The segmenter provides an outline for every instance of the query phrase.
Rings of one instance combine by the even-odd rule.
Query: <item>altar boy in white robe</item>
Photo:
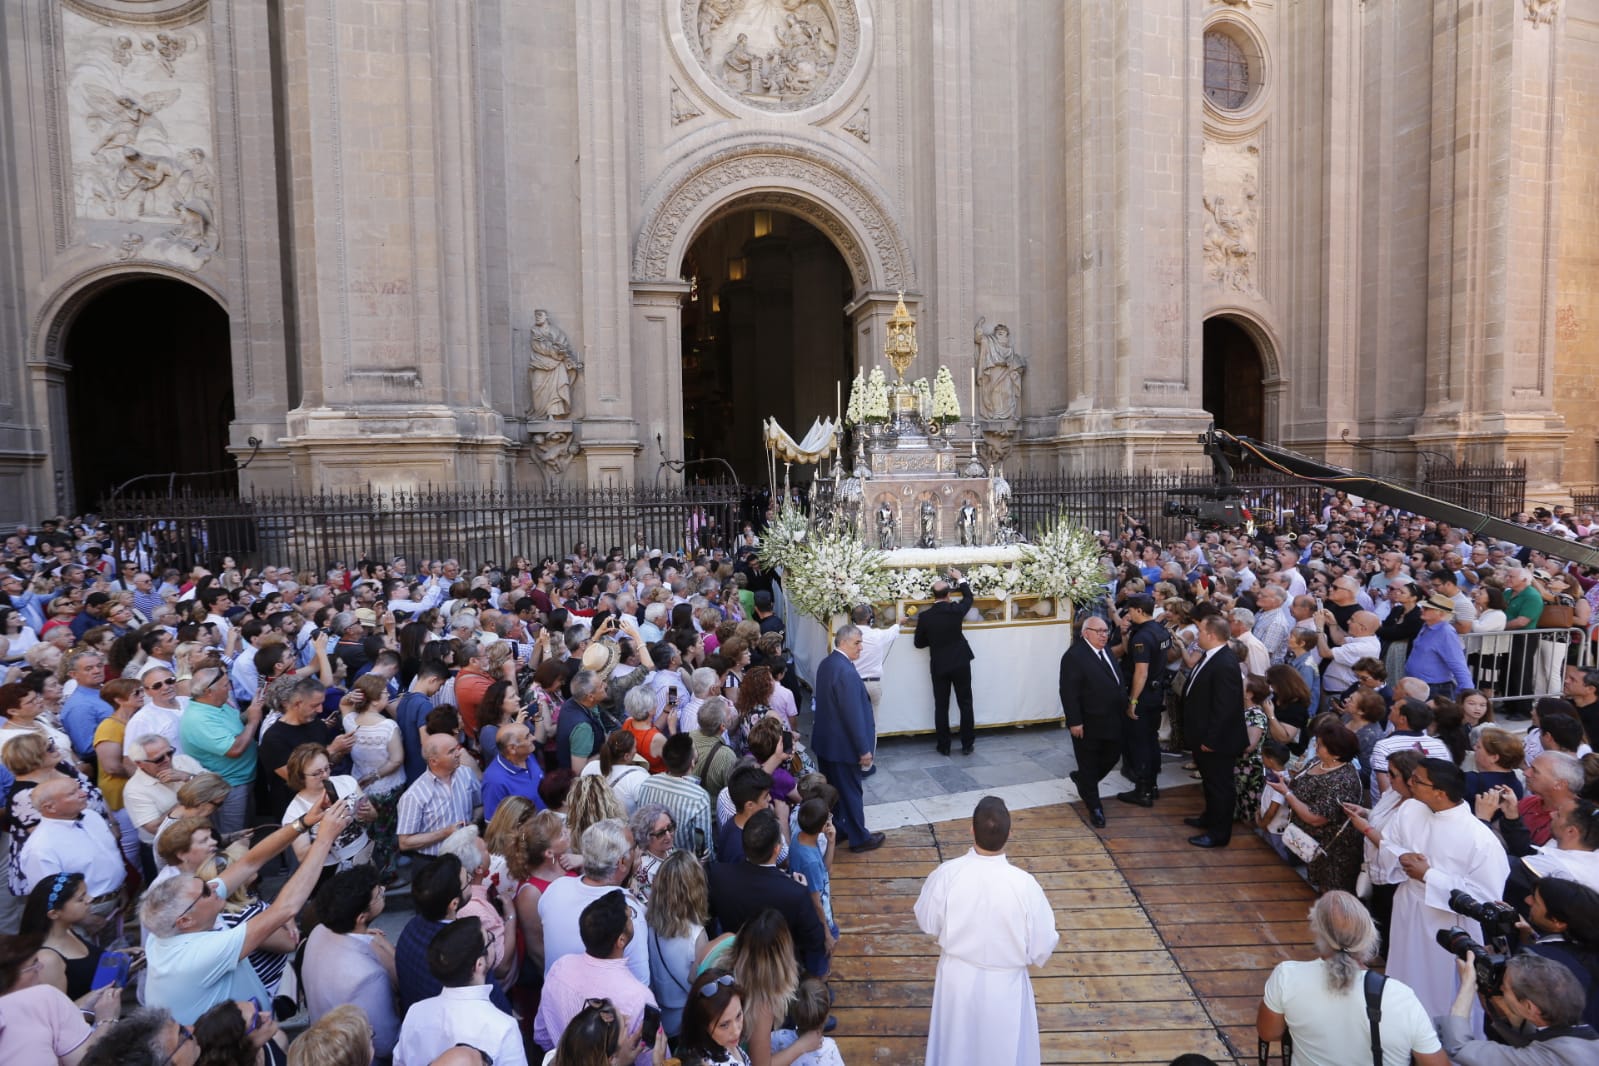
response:
[[[1042,888],[1030,874],[1008,863],[1003,851],[1010,832],[1010,816],[1003,800],[986,795],[973,811],[974,848],[962,857],[944,863],[928,877],[914,909],[921,930],[938,938],[941,950],[936,977],[926,1066],[968,1066],[984,1062],[1036,1066],[1041,1056],[1035,1001],[1027,967],[1044,965],[1059,940],[1052,908]]]
[[[1459,985],[1453,956],[1436,942],[1436,933],[1456,925],[1464,929],[1480,944],[1484,932],[1476,921],[1450,910],[1450,892],[1460,889],[1481,902],[1501,900],[1510,866],[1502,844],[1464,801],[1465,774],[1450,761],[1425,758],[1409,778],[1414,799],[1426,808],[1424,812],[1413,804],[1379,833],[1357,818],[1353,824],[1398,861],[1407,878],[1395,891],[1386,973],[1413,989],[1429,1017],[1448,1013]],[[1479,1035],[1483,1032],[1480,1006],[1473,1014],[1472,1030]]]

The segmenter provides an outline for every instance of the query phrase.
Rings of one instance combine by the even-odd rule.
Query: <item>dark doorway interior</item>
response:
[[[746,483],[765,483],[766,471],[760,424],[771,416],[796,439],[801,439],[815,418],[834,413],[837,382],[847,385],[855,372],[850,323],[843,310],[853,293],[849,271],[839,251],[822,232],[800,218],[773,211],[745,210],[714,221],[697,236],[684,262],[683,275],[694,287],[684,303],[682,318],[684,453],[686,460],[725,458]],[[689,467],[689,476],[717,477],[721,464],[703,463]]]
[[[1235,434],[1261,439],[1264,435],[1264,366],[1258,347],[1248,333],[1234,320],[1220,317],[1204,321],[1203,329],[1203,408],[1214,416],[1217,427]]]
[[[163,278],[138,278],[110,285],[80,305],[65,336],[63,356],[69,365],[68,412],[76,506],[90,510],[112,489],[139,475],[227,473],[206,477],[180,477],[170,483],[178,490],[237,492],[237,474],[225,443],[234,411],[228,315],[209,297],[190,285]],[[127,491],[167,492],[169,479],[154,476],[129,485]]]

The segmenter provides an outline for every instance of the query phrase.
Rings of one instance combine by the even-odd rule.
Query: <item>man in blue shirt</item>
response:
[[[443,686],[449,675],[448,669],[440,663],[423,663],[409,689],[400,699],[395,710],[395,720],[399,729],[405,756],[405,774],[408,785],[428,770],[421,743],[421,732],[433,707],[432,699]]]
[[[491,820],[500,802],[509,796],[521,796],[529,800],[538,811],[546,807],[538,792],[543,772],[531,757],[534,747],[533,735],[525,724],[513,722],[499,727],[496,736],[497,755],[483,773],[482,784],[483,818]]]
[[[67,675],[77,682],[77,687],[64,703],[60,715],[61,724],[70,737],[74,751],[79,759],[87,759],[94,751],[93,737],[97,726],[112,713],[112,707],[100,697],[100,687],[104,680],[105,660],[97,651],[83,650],[73,653],[67,664]]]
[[[1423,627],[1414,639],[1405,666],[1405,674],[1426,682],[1434,696],[1452,700],[1457,692],[1474,687],[1460,640],[1452,624],[1455,612],[1455,605],[1452,598],[1440,592],[1435,592],[1420,603]]]

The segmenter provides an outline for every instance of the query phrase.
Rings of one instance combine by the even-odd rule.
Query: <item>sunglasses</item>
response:
[[[727,973],[712,981],[706,983],[701,989],[701,996],[708,998],[714,996],[721,988],[734,986],[735,979],[732,973]]]
[[[166,688],[175,687],[176,683],[175,679],[167,679],[150,683],[145,686],[147,690],[157,690]]]
[[[252,997],[249,1001],[255,1008],[255,1013],[250,1024],[247,1029],[247,1036],[256,1032],[260,1028],[263,1023],[263,1019],[269,1016],[263,1007],[258,998]]]
[[[178,1028],[179,1038],[172,1051],[162,1061],[160,1066],[167,1066],[172,1062],[184,1045],[194,1039],[194,1034],[190,1028],[180,1024]]]
[[[174,752],[169,750],[161,755],[156,757],[147,758],[145,761],[152,763],[160,763],[170,761]]]
[[[652,830],[647,834],[653,839],[658,839],[672,834],[676,828],[675,823],[669,823],[665,828],[657,830]]]
[[[196,899],[178,915],[178,920],[189,914],[198,903],[202,900],[211,898],[213,892],[209,882],[202,881],[202,891]]]

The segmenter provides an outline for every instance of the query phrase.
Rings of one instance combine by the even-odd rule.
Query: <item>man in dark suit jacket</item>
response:
[[[1108,650],[1110,630],[1106,620],[1092,614],[1084,621],[1079,639],[1073,641],[1060,660],[1059,692],[1065,718],[1071,734],[1078,768],[1070,774],[1089,813],[1091,823],[1098,828],[1106,824],[1098,788],[1100,781],[1114,768],[1120,757],[1123,722],[1129,702],[1122,674]]]
[[[974,655],[962,632],[962,621],[973,604],[972,591],[959,570],[952,568],[948,571],[949,580],[939,579],[932,586],[933,604],[923,610],[918,618],[914,638],[914,647],[928,649],[935,704],[934,708],[937,749],[941,755],[950,755],[951,741],[948,717],[950,692],[953,686],[960,712],[960,734],[963,754],[970,755],[974,749],[975,731],[970,665]],[[958,602],[949,600],[950,581],[957,581],[961,596]]]
[[[863,801],[863,771],[873,765],[876,740],[875,720],[865,686],[853,663],[860,654],[863,640],[859,627],[849,624],[840,627],[834,637],[835,649],[818,664],[814,689],[815,711],[811,747],[827,780],[840,792],[835,814],[836,823],[855,853],[872,850],[884,843],[884,834],[870,832],[865,825]]]
[[[742,831],[745,859],[737,863],[713,863],[709,870],[709,899],[711,911],[722,932],[738,933],[748,921],[768,907],[777,910],[788,924],[798,961],[806,971],[821,977],[828,973],[827,934],[812,902],[810,889],[773,864],[782,841],[776,816],[768,809],[753,814]]]
[[[1236,797],[1233,772],[1235,762],[1249,744],[1244,715],[1243,683],[1239,662],[1229,647],[1230,625],[1225,617],[1209,617],[1199,627],[1198,644],[1206,656],[1190,675],[1183,697],[1184,733],[1200,772],[1205,801],[1205,811],[1198,817],[1184,820],[1203,832],[1189,839],[1189,843],[1204,848],[1225,847],[1230,841]]]

